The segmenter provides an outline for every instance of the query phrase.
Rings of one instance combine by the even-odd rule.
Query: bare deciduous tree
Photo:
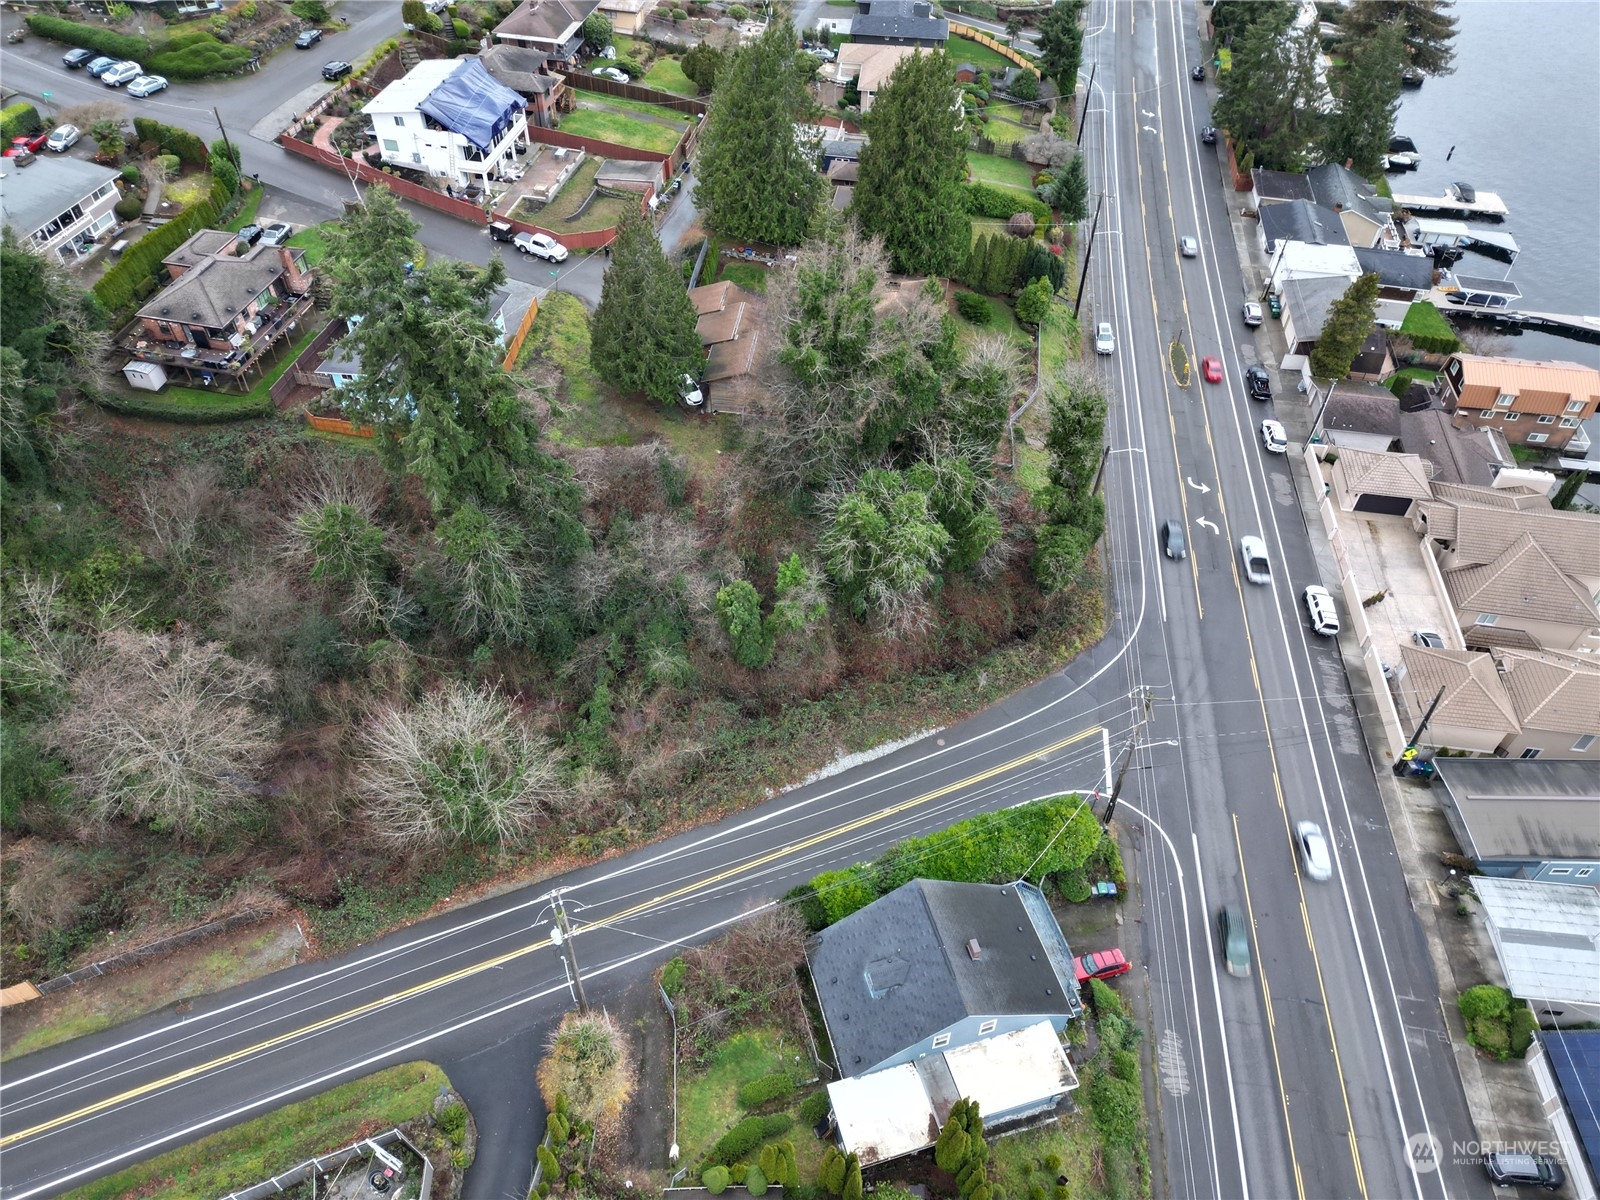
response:
[[[259,665],[232,658],[219,644],[118,629],[103,633],[89,665],[72,680],[73,701],[51,732],[52,745],[74,768],[70,780],[97,820],[123,817],[181,835],[210,834],[243,819],[255,808],[257,775],[276,746],[276,722],[258,707],[272,689],[271,673]]]
[[[359,735],[359,789],[378,837],[404,847],[442,846],[458,842],[494,842],[504,849],[524,841],[564,794],[558,776],[558,753],[533,731],[498,690],[450,683],[407,708],[389,706],[379,711]]]
[[[138,493],[142,522],[153,543],[156,554],[176,570],[183,570],[193,561],[205,522],[215,517],[218,506],[224,495],[220,485],[220,474],[215,464],[204,462],[182,466],[173,476],[140,484]]]
[[[68,931],[82,904],[93,891],[94,884],[82,871],[73,869],[73,855],[66,847],[50,845],[41,838],[24,838],[11,841],[6,850],[6,910],[27,938],[36,939]]]

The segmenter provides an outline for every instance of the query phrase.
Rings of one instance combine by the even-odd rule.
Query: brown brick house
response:
[[[1570,362],[1543,362],[1457,353],[1450,358],[1444,372],[1444,395],[1446,406],[1480,427],[1496,429],[1510,442],[1552,451],[1568,450],[1583,454],[1590,442],[1581,425],[1600,408],[1600,371]]]

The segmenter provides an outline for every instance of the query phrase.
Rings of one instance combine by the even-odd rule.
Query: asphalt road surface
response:
[[[547,886],[565,888],[590,1002],[602,1005],[680,945],[708,937],[812,875],[975,812],[1107,782],[1126,744],[1138,737],[1118,816],[1138,850],[1145,881],[1140,959],[1153,1010],[1158,1193],[1184,1197],[1424,1197],[1490,1194],[1483,1176],[1458,1167],[1415,1172],[1406,1148],[1412,1135],[1473,1136],[1449,1056],[1428,960],[1409,907],[1342,668],[1333,649],[1306,631],[1296,596],[1316,571],[1285,459],[1261,453],[1253,431],[1265,409],[1246,400],[1238,383],[1255,349],[1235,315],[1243,287],[1215,169],[1196,139],[1206,98],[1185,72],[1199,54],[1187,7],[1101,4],[1093,8],[1084,64],[1099,63],[1084,142],[1103,204],[1084,319],[1114,321],[1119,349],[1103,366],[1112,400],[1106,482],[1114,610],[1106,640],[1063,671],[968,722],[834,777],[784,794],[748,814],[585,871],[426,922],[334,960],[309,965],[8,1064],[0,1089],[0,1198],[45,1196],[380,1065],[426,1056],[444,1065],[472,1107],[483,1138],[465,1193],[470,1199],[524,1196],[540,1121],[532,1073],[544,1035],[571,1002],[562,961],[551,943]],[[292,220],[336,213],[349,186],[269,145],[275,111],[316,88],[321,61],[354,57],[392,32],[393,14],[347,4],[356,25],[308,53],[278,55],[259,76],[230,84],[178,86],[149,103],[163,118],[203,132],[212,104]],[[32,40],[4,56],[9,86],[70,105],[99,90]],[[1227,901],[1249,913],[1256,971],[1244,980],[1220,972],[1214,913]],[[1334,852],[1334,879],[1313,883],[1300,872],[1291,826],[1304,818],[1323,825]],[[422,236],[433,250],[484,262],[487,237],[428,214]],[[1266,538],[1275,580],[1268,588],[1243,583],[1233,547],[1246,532]],[[1218,354],[1226,383],[1181,379],[1168,368],[1168,345],[1180,334],[1189,355]],[[1155,528],[1168,517],[1184,521],[1194,553],[1183,563],[1162,560]],[[1175,239],[1188,232],[1202,242],[1198,258],[1180,259]]]

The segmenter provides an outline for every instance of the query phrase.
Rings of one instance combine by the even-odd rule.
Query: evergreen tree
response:
[[[1251,155],[1257,165],[1275,170],[1302,171],[1310,148],[1317,142],[1325,93],[1316,71],[1322,54],[1315,23],[1298,32],[1292,29],[1291,21],[1280,15],[1267,15],[1247,26],[1233,45],[1231,70],[1223,77],[1221,94],[1213,111],[1216,124],[1229,130],[1243,154]]]
[[[960,268],[970,252],[971,225],[962,190],[967,175],[967,133],[953,108],[954,70],[944,51],[917,52],[900,61],[865,120],[870,140],[863,149],[852,211],[864,233],[881,237],[896,270],[905,274],[951,276]]]
[[[1053,253],[1043,244],[1037,241],[1031,241],[1027,244],[1019,277],[1026,282],[1042,278],[1049,280],[1051,294],[1058,293],[1065,281],[1065,265],[1061,256]]]
[[[1572,511],[1579,491],[1585,481],[1586,473],[1581,470],[1575,470],[1568,474],[1551,500],[1551,504],[1554,509],[1565,511]]]
[[[861,1168],[859,1160],[855,1153],[851,1153],[847,1158],[845,1177],[841,1193],[841,1200],[862,1200],[863,1194],[863,1184]]]
[[[1367,178],[1375,178],[1382,170],[1381,158],[1387,151],[1399,105],[1404,50],[1401,26],[1388,24],[1368,40],[1348,45],[1347,64],[1333,82],[1337,100],[1335,112],[1329,117],[1323,139],[1325,161],[1350,164],[1352,170]]]
[[[590,358],[594,371],[620,391],[641,391],[665,405],[676,402],[684,374],[698,378],[705,359],[696,326],[697,317],[678,270],[668,261],[649,223],[630,206],[618,224],[612,262],[603,279],[601,299],[592,318]]]
[[[693,82],[701,94],[710,93],[714,87],[716,78],[726,64],[727,56],[722,50],[708,43],[700,42],[686,51],[681,61],[681,68],[685,76]]]
[[[774,637],[763,625],[760,596],[755,587],[747,581],[740,579],[720,589],[716,595],[716,612],[732,644],[735,661],[749,669],[760,669],[770,660]],[[769,1176],[775,1176],[775,1172],[768,1171]]]
[[[1376,274],[1368,273],[1358,278],[1331,307],[1310,358],[1310,368],[1313,376],[1335,380],[1344,378],[1374,325],[1379,281]]]
[[[895,618],[921,599],[936,580],[935,573],[949,549],[951,537],[933,514],[926,493],[910,488],[899,472],[874,469],[864,472],[853,489],[834,500],[830,522],[817,547],[848,609],[859,618],[874,613]]]
[[[1075,95],[1078,74],[1081,63],[1083,31],[1079,22],[1085,5],[1082,0],[1063,0],[1051,7],[1040,24],[1038,33],[1039,59],[1044,75],[1055,81],[1062,96],[1069,99]]]
[[[974,291],[983,291],[989,259],[992,252],[994,234],[982,234],[974,239],[960,281]]]
[[[782,246],[796,246],[806,235],[812,216],[822,197],[825,182],[816,169],[816,145],[802,145],[794,124],[807,110],[810,101],[804,85],[814,61],[802,62],[793,26],[786,20],[773,22],[759,38],[739,48],[714,74],[717,87],[696,161],[696,198],[709,226],[727,237]]]
[[[1218,0],[1211,10],[1211,21],[1217,43],[1223,46],[1232,46],[1236,38],[1250,25],[1262,20],[1279,20],[1292,22],[1298,7],[1292,0]]]
[[[1340,25],[1347,38],[1358,42],[1370,40],[1382,29],[1397,26],[1403,28],[1407,62],[1431,76],[1453,74],[1454,42],[1458,20],[1451,12],[1451,0],[1354,0],[1344,10],[1340,18]]]
[[[1081,155],[1075,155],[1051,183],[1048,201],[1060,214],[1063,222],[1070,225],[1080,223],[1087,214],[1088,181],[1085,166]]]
[[[954,1108],[941,1131],[934,1148],[935,1163],[941,1169],[954,1174],[966,1163],[970,1143],[963,1120]]]
[[[839,1196],[844,1186],[847,1168],[847,1159],[837,1148],[830,1144],[826,1149],[819,1175],[819,1186],[832,1195]]]
[[[1047,397],[1049,424],[1045,444],[1049,459],[1047,470],[1049,488],[1046,497],[1046,509],[1054,513],[1064,512],[1073,500],[1086,494],[1092,484],[1101,456],[1107,407],[1105,398],[1089,376],[1081,376],[1068,380],[1058,380],[1051,385]]]

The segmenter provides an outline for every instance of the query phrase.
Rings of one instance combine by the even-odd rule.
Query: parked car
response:
[[[272,222],[263,226],[259,241],[262,245],[277,246],[286,243],[293,234],[293,230],[290,225],[280,222]]]
[[[327,63],[322,69],[322,77],[329,81],[336,81],[351,74],[354,66],[349,62],[340,60]]]
[[[1115,350],[1115,340],[1113,328],[1111,322],[1099,322],[1097,328],[1095,346],[1096,352],[1100,354],[1112,354]]]
[[[23,153],[39,153],[47,146],[50,135],[41,132],[36,134],[13,137],[7,156],[15,157]]]
[[[105,73],[118,64],[119,60],[105,56],[99,56],[90,60],[86,65],[85,69],[90,76],[97,78],[102,77]]]
[[[1180,238],[1180,251],[1184,257],[1197,257],[1199,252],[1198,242],[1196,238],[1192,236],[1184,236]]]
[[[1238,977],[1249,977],[1251,973],[1251,954],[1248,934],[1243,914],[1235,905],[1226,905],[1219,911],[1219,926],[1224,962],[1228,973]]]
[[[63,64],[67,69],[72,70],[80,69],[96,58],[95,52],[91,50],[82,48],[74,48],[63,54]]]
[[[1220,383],[1223,379],[1223,369],[1220,360],[1213,356],[1206,356],[1202,358],[1201,365],[1202,372],[1207,382],[1214,383]]]
[[[310,48],[322,39],[323,35],[321,30],[313,27],[305,29],[296,37],[293,45],[297,48]]]
[[[1205,66],[1196,64],[1190,71],[1190,78],[1196,81],[1204,81],[1206,77]]]
[[[241,228],[236,235],[237,239],[246,246],[253,246],[260,240],[263,234],[262,226],[255,224],[250,224]]]
[[[568,258],[569,253],[567,248],[547,234],[522,232],[514,236],[513,243],[519,252],[560,264]]]
[[[701,385],[692,375],[685,373],[682,377],[680,383],[680,397],[686,406],[692,408],[700,408],[704,403],[704,392]]]
[[[513,242],[516,236],[513,228],[509,222],[501,221],[493,221],[488,224],[488,233],[492,240],[507,243]]]
[[[1239,549],[1246,579],[1253,584],[1268,585],[1271,581],[1270,566],[1264,541],[1260,537],[1253,535],[1245,535],[1240,540]]]
[[[627,83],[631,80],[626,73],[615,67],[606,66],[594,69],[593,75],[621,83]]]
[[[100,76],[101,82],[109,87],[118,87],[137,79],[144,75],[142,65],[132,60],[125,60],[116,64]]]
[[[1303,600],[1312,628],[1318,635],[1333,636],[1338,634],[1340,627],[1336,606],[1330,591],[1319,585],[1308,585],[1303,592]]]
[[[1076,956],[1074,962],[1077,981],[1081,984],[1091,979],[1109,979],[1129,972],[1132,968],[1121,949],[1109,949]]]
[[[158,75],[141,75],[128,84],[127,89],[128,95],[138,98],[146,98],[158,92],[166,89],[170,85],[165,77]]]
[[[1485,1171],[1491,1181],[1501,1188],[1517,1185],[1537,1186],[1552,1191],[1559,1189],[1566,1180],[1560,1162],[1545,1156],[1521,1152],[1495,1151],[1487,1155],[1484,1160]]]
[[[46,142],[46,148],[54,152],[61,153],[69,149],[81,139],[81,132],[74,124],[63,124],[55,129],[49,136]]]
[[[1421,647],[1440,649],[1445,648],[1445,642],[1441,634],[1435,631],[1425,629],[1414,631],[1412,639],[1415,644]]]
[[[1279,454],[1287,454],[1287,442],[1284,428],[1280,422],[1272,419],[1263,420],[1260,426],[1260,436],[1264,449],[1270,453]]]
[[[835,53],[830,49],[819,46],[813,46],[804,48],[804,52],[825,62],[833,61],[835,57]]]
[[[1265,369],[1257,365],[1252,365],[1245,370],[1245,382],[1248,394],[1252,399],[1271,402],[1272,396],[1270,378]]]
[[[1201,129],[1200,135],[1202,142],[1207,145],[1215,145],[1217,140],[1217,132],[1215,128],[1210,126],[1206,126]]]
[[[1188,551],[1184,527],[1177,520],[1169,519],[1161,525],[1161,540],[1164,553],[1169,559],[1182,560],[1187,558]]]
[[[1242,317],[1245,325],[1251,327],[1259,327],[1263,322],[1263,311],[1260,303],[1249,301],[1242,305]]]
[[[1303,821],[1296,825],[1297,838],[1307,874],[1314,880],[1325,881],[1331,878],[1331,859],[1327,843],[1319,826],[1315,822]]]

